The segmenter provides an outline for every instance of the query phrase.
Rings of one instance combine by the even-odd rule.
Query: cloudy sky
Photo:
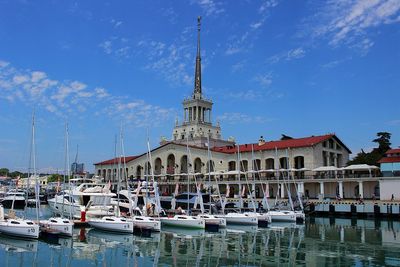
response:
[[[164,0],[146,1],[48,1],[0,0],[0,167],[22,170],[28,166],[32,109],[36,109],[37,155],[38,168],[42,170],[62,169],[64,165],[64,123],[69,121],[71,157],[75,157],[76,147],[79,143],[79,159],[92,169],[92,163],[112,157],[114,153],[114,137],[123,123],[125,130],[125,150],[129,155],[145,152],[147,132],[154,148],[162,135],[170,139],[175,119],[182,119],[181,102],[192,93],[196,43],[196,17],[202,15],[202,36],[203,92],[214,101],[213,120],[221,122],[223,137],[234,136],[239,143],[256,142],[261,134],[268,140],[278,139],[282,133],[295,137],[335,133],[356,153],[362,148],[367,150],[374,146],[371,142],[377,131],[391,131],[393,146],[400,146],[400,0],[345,0],[311,1],[247,0],[239,1],[206,0],[168,1]]]

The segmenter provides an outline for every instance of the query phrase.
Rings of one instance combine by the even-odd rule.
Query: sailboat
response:
[[[294,185],[296,193],[297,200],[299,201],[300,210],[297,210],[293,208],[294,211],[296,216],[296,222],[299,223],[303,223],[305,220],[305,216],[304,209],[301,196],[300,197],[299,191],[295,183]],[[294,182],[294,178],[293,175],[289,175],[292,170],[290,163],[290,159],[288,165],[288,166],[289,167],[288,172],[288,181],[291,177],[292,178]],[[285,152],[288,153],[288,151]]]
[[[225,217],[227,224],[231,224],[250,225],[258,225],[258,216],[255,214],[250,212],[246,213],[240,213],[230,212],[225,215]],[[237,146],[237,159],[236,170],[238,177],[238,181],[240,185],[240,177],[241,173],[240,168],[240,153],[239,146]],[[239,206],[240,204],[240,209],[241,211],[243,201],[241,192],[239,192],[240,201]]]
[[[116,214],[113,216],[105,216],[101,218],[93,218],[88,221],[89,225],[95,228],[102,230],[115,232],[126,233],[133,233],[134,225],[132,221],[124,217],[119,216],[120,212],[119,207],[119,197],[118,199],[118,206],[116,210]],[[120,176],[121,172],[117,170],[117,192],[121,191],[120,190]],[[121,156],[118,162],[118,170],[121,170]],[[116,153],[117,141],[115,141],[115,157]]]
[[[272,222],[296,222],[296,215],[294,211],[292,210],[287,210],[273,209],[268,211],[268,214],[271,216]],[[279,179],[280,173],[279,175],[279,171],[277,168],[276,174],[278,178],[278,186],[279,184]],[[275,148],[275,157],[277,160],[277,148]],[[274,201],[277,201],[278,193],[277,191],[276,200]],[[281,185],[285,187],[285,183]],[[280,164],[280,162],[277,167],[278,169]]]
[[[0,232],[4,234],[21,237],[37,239],[39,236],[39,225],[29,219],[21,218],[16,217],[14,211],[11,209],[6,220],[4,213],[4,208],[0,205]],[[33,157],[33,176],[36,180],[36,185],[38,185],[36,170],[35,147],[35,115],[33,112],[32,121],[32,132],[31,149],[29,165],[30,163],[31,165]],[[37,222],[39,216],[38,205],[36,205],[36,216]],[[30,175],[28,173],[27,190],[29,190],[30,180]],[[37,203],[39,203],[38,198],[38,190],[35,190]]]
[[[272,221],[271,216],[267,213],[261,213],[256,211],[256,208],[255,203],[253,197],[254,197],[253,193],[255,192],[251,192],[250,194],[253,207],[254,211],[252,212],[247,212],[244,214],[248,214],[255,215],[258,219],[258,226],[263,227],[267,227]],[[252,168],[251,172],[253,176],[253,180],[254,190],[255,188],[255,175],[254,177],[255,169],[257,168],[255,168],[254,151],[254,147],[252,144]],[[247,176],[248,172],[247,172],[245,177],[248,184],[248,178]]]
[[[162,224],[162,225],[186,228],[201,229],[205,229],[206,224],[204,219],[200,217],[187,215],[185,214],[181,214],[179,215],[175,215],[172,217],[161,217],[159,218]],[[189,175],[188,178],[188,193],[190,192],[190,188]],[[189,199],[188,201],[188,212],[190,212]],[[201,201],[202,203],[202,197],[200,193],[200,198],[197,199]],[[188,146],[188,139],[187,141],[187,150],[189,154]],[[154,177],[152,168],[151,167],[152,176]],[[154,186],[155,190],[157,190],[156,186]],[[188,168],[189,166],[189,160],[188,161]],[[150,163],[151,161],[151,156],[150,158]],[[189,193],[188,196],[189,198]],[[189,155],[188,156],[189,159]]]
[[[209,136],[207,136],[207,141],[208,161],[208,165],[209,191],[209,201],[210,199],[209,211],[208,213],[204,213],[204,206],[203,201],[200,202],[201,208],[202,213],[197,215],[197,217],[205,220],[206,228],[207,226],[209,227],[218,226],[218,228],[225,228],[226,226],[226,220],[223,216],[219,216],[219,217],[212,214],[211,201],[211,163],[212,165],[211,157]],[[195,181],[196,183],[197,192],[198,198],[202,198],[197,181]],[[191,155],[189,150],[190,159]]]
[[[57,234],[68,236],[72,236],[73,234],[74,223],[72,220],[72,212],[70,208],[69,218],[65,218],[64,216],[55,216],[50,218],[46,220],[40,220],[39,223],[41,231],[46,233]],[[66,175],[70,179],[69,156],[69,139],[68,124],[66,124],[65,129],[65,167],[64,180],[64,186],[66,182]],[[70,191],[71,185],[69,180],[69,189]],[[63,199],[63,205],[65,200],[65,196]],[[68,201],[71,202],[71,199]],[[64,206],[62,209],[64,210]]]
[[[122,130],[122,126],[120,135],[121,143],[122,158],[124,159],[123,166],[123,172],[127,190],[128,197],[129,211],[131,216],[130,220],[132,221],[135,228],[146,229],[157,232],[161,231],[161,222],[151,217],[143,215],[137,207],[137,202],[138,196],[141,190],[139,183],[138,186],[135,197],[135,201],[132,201],[131,190],[130,186],[128,182],[128,175],[126,171],[127,167],[126,166],[124,146]],[[141,214],[137,215],[134,215],[133,209],[137,210]],[[149,191],[147,186],[146,191],[146,204],[147,202],[147,198]],[[121,192],[119,190],[118,199]],[[148,186],[148,184],[145,185]],[[149,148],[149,143],[148,146]]]

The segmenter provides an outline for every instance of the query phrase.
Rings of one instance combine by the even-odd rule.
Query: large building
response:
[[[156,148],[151,151],[152,160],[151,165],[156,176],[162,185],[162,181],[177,182],[186,182],[189,173],[197,173],[200,178],[206,173],[210,172],[219,173],[220,177],[231,171],[241,169],[242,171],[261,170],[266,171],[256,177],[267,178],[275,175],[273,170],[282,169],[296,169],[295,173],[296,177],[304,177],[308,171],[321,166],[331,166],[342,167],[346,165],[351,152],[341,140],[334,134],[329,134],[299,138],[284,137],[283,140],[271,141],[265,141],[262,137],[256,142],[245,144],[237,144],[232,140],[223,139],[220,125],[212,123],[212,110],[213,102],[203,96],[201,80],[200,29],[200,17],[198,23],[197,51],[195,67],[195,75],[193,92],[191,98],[183,100],[183,120],[180,124],[177,120],[172,133],[172,140],[165,140]],[[143,180],[148,169],[148,157],[147,153],[135,156],[125,157],[127,177]],[[118,159],[109,159],[95,164],[95,173],[107,181],[116,182]],[[169,193],[172,189],[173,185],[168,185],[163,189]]]

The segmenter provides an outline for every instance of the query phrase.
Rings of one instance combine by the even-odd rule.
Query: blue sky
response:
[[[234,136],[239,143],[256,142],[261,134],[268,140],[278,139],[282,133],[295,137],[324,134],[334,132],[356,153],[362,148],[369,150],[374,144],[370,142],[378,131],[392,132],[392,143],[394,147],[400,146],[400,112],[398,107],[400,96],[400,2],[396,0],[362,0],[302,1],[256,0],[230,1],[210,0],[166,1],[34,1],[0,0],[0,166],[23,170],[28,164],[31,114],[34,107],[37,114],[37,167],[43,171],[63,168],[64,122],[69,121],[71,156],[75,155],[77,143],[80,147],[79,158],[92,171],[92,163],[112,157],[114,153],[114,135],[118,134],[121,121],[125,126],[125,148],[128,155],[145,152],[147,130],[153,147],[157,145],[162,135],[170,138],[175,119],[182,119],[181,101],[192,93],[196,45],[196,17],[202,16],[202,37],[203,93],[214,101],[213,119],[221,122],[223,137]]]

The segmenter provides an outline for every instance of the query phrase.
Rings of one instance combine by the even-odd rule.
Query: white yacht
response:
[[[100,217],[114,214],[114,209],[110,202],[112,197],[116,195],[110,192],[108,185],[102,185],[90,183],[83,183],[78,186],[70,190],[65,190],[48,201],[49,206],[54,213],[68,217],[71,213],[74,218],[79,219],[81,216],[81,211],[85,209],[87,217]]]
[[[73,234],[74,222],[66,218],[56,217],[51,217],[51,218],[44,220],[40,220],[39,222],[40,230],[43,232],[47,232],[47,233],[63,235],[68,236],[72,236]]]
[[[231,224],[250,225],[258,225],[258,219],[256,215],[254,214],[246,213],[248,214],[242,213],[237,213],[231,212],[224,215],[215,215],[218,217],[222,217],[226,219],[227,224]]]
[[[21,237],[37,239],[39,236],[39,226],[36,224],[31,220],[23,219],[15,217],[15,215],[12,211],[9,215],[9,219],[5,219],[4,214],[4,210],[2,206],[0,206],[0,232],[4,234]]]
[[[114,216],[105,216],[101,218],[93,218],[88,221],[89,225],[95,228],[108,231],[126,233],[133,233],[133,228],[134,226],[132,221],[126,218]]]
[[[160,217],[159,220],[161,221],[162,225],[186,228],[201,229],[205,229],[205,220],[201,218],[195,217],[197,216],[180,215],[176,215],[172,217]]]
[[[258,221],[258,225],[261,226],[265,227],[269,225],[272,221],[272,220],[271,216],[267,213],[251,212],[246,212],[243,214],[253,215],[257,217]]]
[[[4,197],[4,198],[1,204],[2,204],[4,208],[11,209],[11,208],[16,209],[24,209],[26,204],[26,195],[25,191],[21,190],[17,190],[13,189],[13,190],[8,191]]]
[[[271,210],[267,213],[271,216],[272,222],[296,222],[296,215],[294,211],[286,210]]]
[[[219,216],[211,214],[198,214],[197,217],[205,220],[205,224],[208,225],[218,225],[219,228],[225,228],[227,223],[225,218],[223,216]]]

